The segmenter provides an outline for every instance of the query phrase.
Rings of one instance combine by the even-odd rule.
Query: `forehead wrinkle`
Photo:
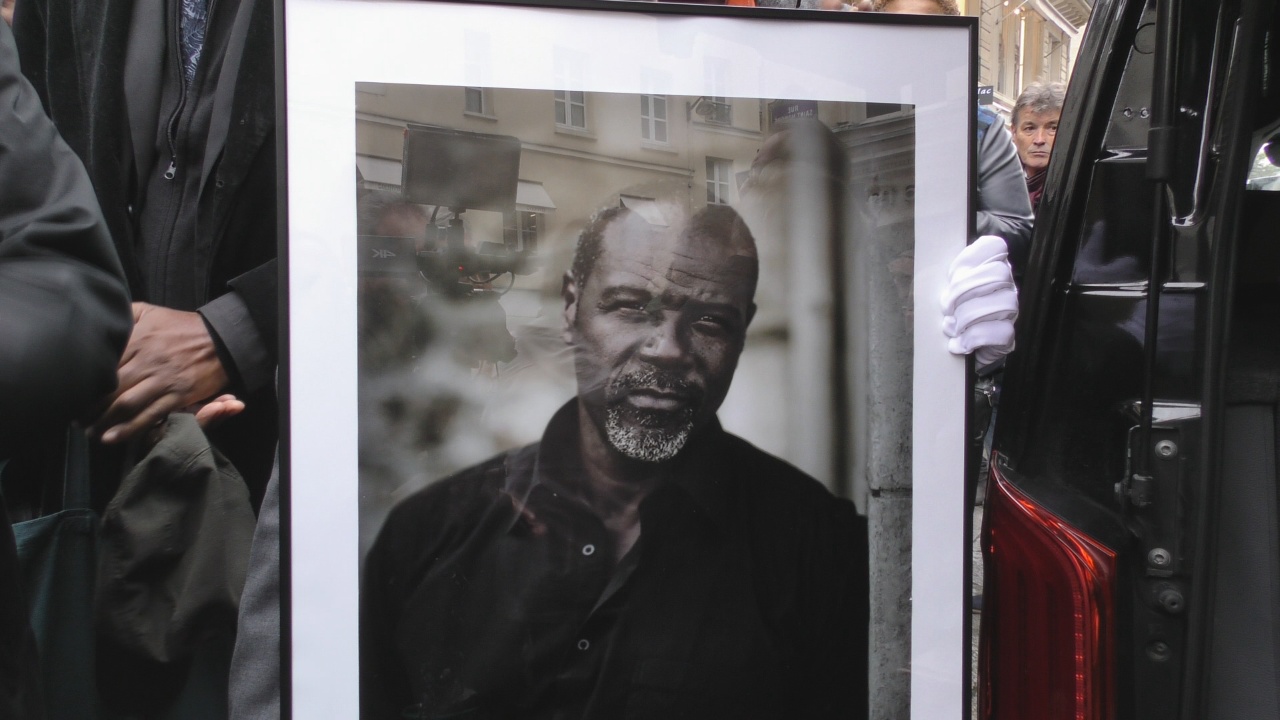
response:
[[[660,230],[645,225],[640,233],[633,225],[619,225],[607,234],[599,263],[609,265],[607,285],[612,287],[639,286],[669,301],[673,289],[678,288],[691,296],[701,298],[719,294],[730,296],[737,290],[753,285],[753,276],[741,263],[727,262],[732,259],[757,261],[753,247],[745,246],[728,237],[687,232],[688,228],[680,225]]]
[[[698,302],[729,305],[737,305],[736,291],[748,282],[746,277],[715,277],[714,268],[710,274],[704,274],[671,268],[664,274],[654,274],[626,268],[615,268],[601,277],[601,298],[612,295],[615,291],[639,290],[650,297],[650,301],[672,309],[683,307],[686,301],[693,300]]]
[[[1024,126],[1028,124],[1041,125],[1045,125],[1058,122],[1060,118],[1060,112],[1049,111],[1041,112],[1036,112],[1026,111],[1025,114],[1021,114],[1019,118],[1019,126]]]
[[[740,286],[746,283],[748,279],[743,275],[725,273],[714,267],[709,268],[707,272],[700,272],[690,268],[678,268],[673,266],[668,271],[666,277],[671,284],[690,291],[694,295],[703,297],[719,293],[730,294]]]
[[[668,272],[655,267],[648,259],[634,258],[628,258],[617,263],[611,270],[609,279],[607,284],[612,287],[642,287],[655,294],[660,294],[669,285]]]
[[[600,260],[606,260],[614,266],[617,271],[635,275],[649,281],[649,275],[656,277],[664,277],[673,261],[672,254],[665,243],[658,243],[656,238],[611,238],[613,247],[606,246]]]

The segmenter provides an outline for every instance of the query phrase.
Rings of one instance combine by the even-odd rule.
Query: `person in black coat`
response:
[[[18,451],[58,433],[69,420],[115,389],[117,365],[130,331],[130,311],[121,268],[84,169],[77,157],[58,136],[30,84],[21,76],[12,35],[7,25],[0,22],[0,199],[0,383],[0,470]],[[7,521],[0,530],[0,718],[38,718],[43,714],[35,649],[19,576],[13,533]],[[8,516],[3,497],[0,493],[0,515]]]
[[[183,3],[178,0],[24,0],[15,7],[14,30],[24,70],[61,134],[85,163],[122,264],[134,303],[135,328],[118,373],[119,388],[113,401],[92,427],[105,445],[118,445],[155,425],[168,414],[229,392],[245,401],[245,411],[209,432],[210,438],[245,477],[257,505],[269,474],[277,435],[273,380],[277,354],[277,271],[274,60],[272,3],[265,0],[221,0],[211,3]],[[122,471],[100,455],[95,472],[95,503],[106,504]]]
[[[243,411],[204,432],[246,481],[255,510],[260,504],[271,469],[278,433],[273,377],[277,360],[277,233],[273,3],[268,0],[19,0],[12,20],[23,68],[60,133],[85,163],[133,298],[134,329],[117,372],[119,388],[89,430],[100,442],[91,444],[93,506],[100,510],[113,497],[132,460],[141,457],[147,434],[170,414],[233,394],[244,402]],[[180,713],[188,701],[208,717],[225,716],[225,688],[232,629],[213,622],[194,635],[199,642],[176,657],[152,658],[98,640],[96,668],[99,693],[108,708],[148,716],[163,710]],[[172,672],[171,681],[154,682],[157,664]]]

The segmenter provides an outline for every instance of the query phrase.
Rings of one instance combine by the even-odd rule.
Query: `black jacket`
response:
[[[271,380],[277,356],[277,242],[273,4],[265,0],[221,0],[216,4],[231,36],[226,56],[235,84],[210,83],[199,100],[213,105],[210,158],[195,194],[194,249],[182,262],[190,262],[197,291],[191,302],[168,305],[181,310],[200,310],[211,330],[235,392],[247,400],[248,410],[209,434],[245,476],[256,495],[269,473],[276,435],[276,411]],[[127,75],[136,18],[174,13],[166,0],[27,0],[16,6],[14,28],[24,69],[66,142],[84,160],[135,300],[163,303],[169,289],[147,288],[143,281],[152,258],[141,257],[139,235],[148,166],[139,151],[156,127],[130,127],[130,113],[156,89]],[[169,51],[160,37],[154,52]]]
[[[116,388],[116,367],[130,330],[131,316],[118,262],[81,163],[58,138],[31,89],[18,72],[17,58],[7,26],[0,30],[0,460],[9,457],[12,450],[25,445],[34,434],[59,427]]]
[[[540,443],[505,454],[422,489],[393,508],[365,562],[361,604],[361,719],[376,720],[411,717],[527,718],[864,718],[867,706],[868,559],[867,526],[849,501],[835,498],[811,477],[712,425],[691,438],[672,465],[670,478],[641,502],[641,538],[619,562],[611,531],[576,497],[582,471],[575,400],[553,417]]]
[[[0,467],[4,467],[12,452],[60,435],[64,423],[116,387],[116,366],[129,334],[131,315],[120,269],[83,167],[45,117],[36,94],[19,73],[16,50],[8,27],[0,22]],[[12,532],[7,523],[4,496],[0,493],[0,718],[37,718],[43,715],[33,636],[29,627]]]

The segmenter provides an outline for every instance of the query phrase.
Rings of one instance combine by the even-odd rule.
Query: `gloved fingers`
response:
[[[1012,351],[1014,343],[1014,322],[1010,319],[999,319],[980,322],[972,325],[962,333],[948,341],[948,350],[953,354],[960,355],[967,354],[981,348],[988,347],[996,351],[1002,350],[1006,354]]]
[[[1015,320],[1018,313],[1018,298],[1015,290],[1010,287],[969,299],[958,306],[953,314],[944,316],[944,333],[950,337],[955,337],[963,333],[971,326],[981,322],[995,320]]]
[[[988,235],[979,238],[964,248],[953,260],[948,271],[948,285],[942,296],[944,315],[954,315],[957,306],[971,298],[1002,289],[1013,287],[1012,269],[1007,259],[1008,255],[1005,242],[1001,237]]]
[[[958,355],[973,353],[979,368],[990,366],[1012,351],[1014,346],[1014,321],[1017,317],[1018,301],[1005,241],[1001,237],[987,235],[979,238],[959,253],[951,264],[948,276],[948,285],[942,297],[944,316],[943,330],[950,338],[947,350]]]
[[[953,260],[950,266],[949,275],[953,276],[967,268],[974,268],[985,263],[1000,260],[1007,260],[1008,254],[1007,246],[1003,238],[992,235],[984,235],[965,247]]]
[[[1012,290],[1014,286],[1011,267],[1006,260],[987,264],[959,275],[951,277],[942,298],[943,313],[949,315],[955,314],[955,309],[960,305],[975,297],[1001,290]]]
[[[974,353],[975,361],[975,368],[979,375],[984,374],[984,370],[1007,356],[1014,348],[1013,342],[1006,346],[989,346],[980,348]]]

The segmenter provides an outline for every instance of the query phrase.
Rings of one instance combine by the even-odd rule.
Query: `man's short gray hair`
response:
[[[1044,83],[1040,82],[1033,82],[1026,87],[1016,101],[1012,113],[1013,126],[1017,127],[1020,111],[1027,110],[1036,114],[1053,111],[1060,111],[1063,106],[1066,88],[1065,84],[1061,82]]]

